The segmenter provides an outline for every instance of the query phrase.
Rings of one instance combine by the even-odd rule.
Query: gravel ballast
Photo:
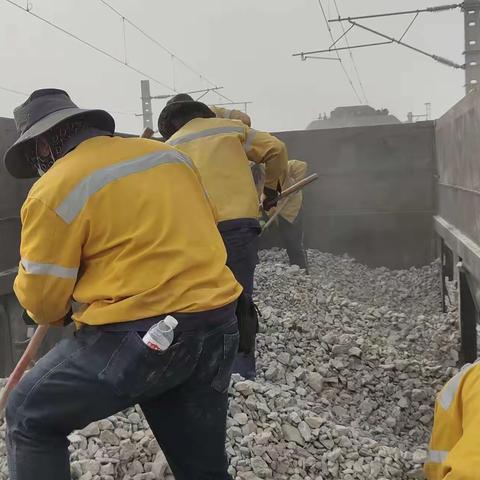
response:
[[[449,314],[440,314],[439,266],[435,263],[427,267],[398,271],[365,267],[346,257],[309,251],[311,275],[307,276],[295,266],[289,268],[284,252],[276,249],[263,252],[256,274],[256,299],[263,317],[258,342],[258,377],[255,383],[233,376],[227,434],[232,476],[238,480],[276,479],[311,480],[362,480],[419,479],[432,424],[434,395],[456,371],[458,344],[455,307]],[[136,407],[90,425],[70,436],[73,479],[90,480],[173,480],[170,470],[139,409]],[[0,420],[0,480],[7,480],[4,421]]]

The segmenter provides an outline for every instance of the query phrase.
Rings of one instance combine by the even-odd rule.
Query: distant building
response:
[[[395,124],[402,123],[395,116],[391,115],[387,109],[376,110],[370,106],[366,105],[355,106],[337,107],[331,112],[330,117],[320,115],[318,119],[312,122],[307,126],[307,130],[318,129],[325,129],[347,127],[365,126],[376,125]]]

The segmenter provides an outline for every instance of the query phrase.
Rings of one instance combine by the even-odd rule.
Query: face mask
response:
[[[49,153],[47,157],[41,157],[38,152],[38,137],[35,142],[35,160],[34,158],[35,167],[39,175],[39,176],[43,176],[53,165],[55,161],[55,158],[52,151],[50,145],[48,145]]]

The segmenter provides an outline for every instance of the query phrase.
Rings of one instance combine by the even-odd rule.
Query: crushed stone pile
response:
[[[278,480],[367,480],[420,479],[433,417],[434,395],[456,371],[458,339],[455,307],[447,314],[440,314],[439,267],[437,263],[421,268],[398,271],[368,268],[345,256],[335,256],[314,251],[309,252],[311,275],[307,276],[295,266],[287,266],[285,252],[273,249],[262,253],[256,276],[256,299],[262,315],[258,346],[258,377],[254,383],[233,375],[227,435],[227,449],[231,459],[231,474],[237,480],[273,479]],[[72,478],[76,480],[173,480],[170,470],[139,409],[135,407],[73,433],[70,437],[71,446]],[[3,426],[0,419],[0,480],[7,480]]]

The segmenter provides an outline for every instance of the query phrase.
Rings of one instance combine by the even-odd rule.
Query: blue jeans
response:
[[[96,327],[83,327],[71,338],[65,339],[39,361],[12,392],[6,409],[8,458],[11,480],[70,480],[70,471],[67,436],[74,430],[82,428],[92,422],[109,416],[138,403],[166,457],[177,480],[232,480],[227,472],[228,464],[225,448],[226,432],[227,394],[234,358],[238,348],[238,332],[233,305],[213,312],[214,322],[209,316],[210,312],[195,314],[175,315],[179,321],[174,342],[165,352],[156,352],[148,348],[141,339],[142,331],[109,331]]]
[[[227,252],[227,264],[237,280],[242,286],[246,295],[252,301],[255,268],[258,261],[258,249],[259,241],[258,237],[261,230],[258,221],[254,219],[239,219],[221,222],[219,222],[218,227],[223,239]],[[256,371],[255,351],[248,354],[240,353],[239,352],[235,360],[233,372],[238,373],[247,379],[255,379]]]

